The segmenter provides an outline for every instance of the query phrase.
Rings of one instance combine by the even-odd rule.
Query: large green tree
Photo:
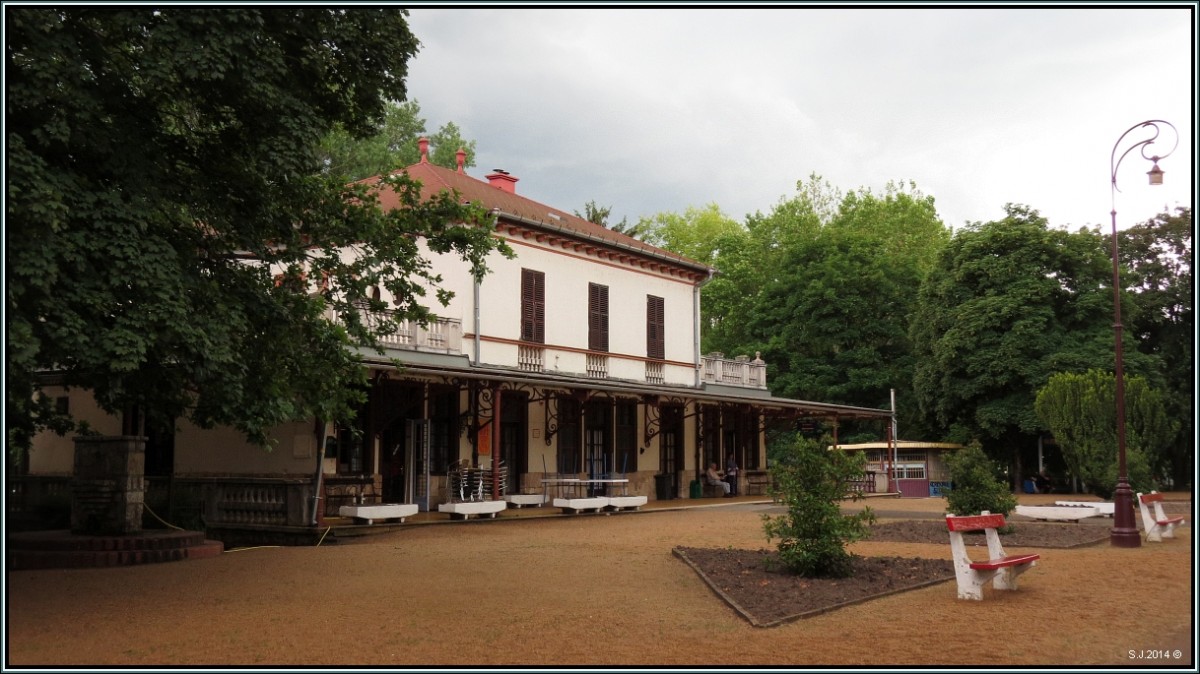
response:
[[[911,331],[916,361],[913,386],[921,411],[932,425],[947,429],[960,441],[978,437],[993,456],[1015,464],[1021,446],[1032,446],[1042,427],[1034,411],[1034,395],[1056,372],[1078,372],[1111,364],[1113,356],[1111,266],[1104,239],[1096,230],[1065,231],[1051,228],[1035,209],[1009,204],[1003,220],[973,224],[955,232],[922,285]],[[1137,352],[1130,337],[1126,346],[1128,371],[1151,378],[1158,374],[1158,359]]]
[[[889,391],[907,382],[906,370],[911,371],[906,328],[919,277],[887,255],[882,241],[864,232],[826,228],[810,240],[792,244],[776,276],[767,282],[749,320],[752,333],[764,344],[763,357],[772,367],[771,390],[788,397],[876,407],[888,405]]]
[[[448,197],[421,204],[411,182],[392,180],[405,208],[382,212],[366,185],[349,186],[323,172],[317,142],[338,125],[359,138],[375,133],[384,118],[387,100],[404,100],[407,63],[419,48],[401,10],[389,8],[262,7],[210,8],[171,6],[120,7],[6,7],[7,248],[6,253],[6,404],[9,448],[23,448],[42,429],[71,427],[37,391],[40,373],[55,371],[55,382],[89,388],[104,409],[114,413],[136,406],[164,419],[185,415],[201,426],[232,425],[259,443],[276,423],[315,414],[329,419],[349,414],[364,374],[349,344],[376,344],[375,335],[395,329],[395,321],[368,321],[362,310],[384,308],[371,300],[371,286],[385,286],[398,300],[395,317],[428,317],[426,290],[439,282],[414,242],[422,236],[433,251],[461,254],[479,276],[497,241],[481,223],[486,214]]]
[[[1036,394],[1035,410],[1039,419],[1053,434],[1071,473],[1079,477],[1089,491],[1107,499],[1111,497],[1116,485],[1117,459],[1115,375],[1111,372],[1091,370],[1083,373],[1057,373]],[[1127,475],[1134,491],[1144,493],[1155,487],[1156,472],[1161,477],[1167,447],[1178,433],[1179,423],[1169,416],[1162,393],[1149,387],[1143,377],[1127,377],[1125,383],[1126,441]]]
[[[1194,470],[1194,345],[1195,335],[1192,257],[1193,219],[1191,208],[1179,207],[1174,214],[1164,212],[1149,221],[1120,232],[1119,252],[1124,269],[1121,273],[1122,286],[1130,292],[1130,299],[1136,310],[1122,317],[1127,331],[1136,339],[1138,351],[1162,358],[1167,405],[1172,417],[1181,420],[1183,427],[1172,444],[1168,456],[1176,485],[1187,485]]]
[[[890,183],[881,194],[864,187],[843,195],[816,177],[799,185],[795,197],[781,202],[770,214],[751,217],[744,238],[723,243],[716,264],[723,272],[710,289],[723,303],[723,315],[713,327],[713,337],[742,343],[738,350],[760,350],[771,368],[771,390],[784,396],[874,407],[887,407],[891,388],[898,390],[898,416],[905,433],[925,435],[909,391],[913,366],[908,330],[921,281],[951,234],[938,217],[933,200],[911,184]],[[864,429],[876,437],[880,428]]]

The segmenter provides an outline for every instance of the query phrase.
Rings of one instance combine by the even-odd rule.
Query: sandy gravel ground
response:
[[[1125,550],[1102,545],[1072,550],[1041,550],[1042,564],[1022,576],[1020,591],[1000,594],[988,589],[983,602],[957,601],[953,582],[895,595],[771,629],[754,628],[721,601],[671,551],[674,546],[766,548],[761,522],[764,506],[745,503],[683,510],[416,526],[348,545],[242,549],[211,559],[123,568],[9,572],[6,585],[6,666],[89,665],[315,665],[319,666],[654,665],[1191,665],[1195,576],[1191,521],[1176,540]],[[856,554],[950,558],[949,545],[866,542],[853,544]],[[929,517],[945,508],[941,499],[873,501],[876,510]],[[1166,649],[1166,658],[1140,659]]]

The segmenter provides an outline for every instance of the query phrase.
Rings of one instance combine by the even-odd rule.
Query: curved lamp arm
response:
[[[1163,120],[1148,120],[1135,125],[1122,134],[1114,146],[1110,160],[1111,178],[1115,211],[1115,192],[1120,191],[1117,185],[1117,174],[1121,161],[1135,149],[1139,149],[1143,158],[1153,163],[1152,169],[1148,172],[1151,184],[1161,184],[1163,171],[1157,165],[1157,161],[1170,155],[1177,147],[1179,138],[1178,133],[1173,125]],[[1160,155],[1147,155],[1147,148],[1158,140],[1160,133],[1160,124],[1169,128],[1174,135],[1174,142],[1170,150]],[[1121,144],[1131,132],[1147,127],[1151,127],[1153,135],[1130,146],[1118,157],[1117,153]]]

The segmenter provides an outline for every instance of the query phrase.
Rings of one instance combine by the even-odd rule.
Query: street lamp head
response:
[[[1151,170],[1147,172],[1149,179],[1149,185],[1163,185],[1163,176],[1164,172],[1160,169],[1157,163],[1158,157],[1156,156],[1151,159],[1154,162]]]
[[[1148,173],[1150,185],[1161,185],[1163,172],[1158,166],[1157,162],[1172,154],[1178,144],[1178,133],[1174,126],[1163,120],[1148,120],[1132,127],[1122,134],[1114,146],[1110,161],[1111,185],[1114,198],[1113,210],[1115,211],[1115,193],[1120,191],[1117,185],[1117,172],[1122,159],[1137,149],[1144,159],[1153,163],[1153,167]],[[1150,155],[1145,152],[1148,147],[1156,144],[1162,128],[1169,129],[1174,137],[1172,147],[1164,153]],[[1118,153],[1126,137],[1138,130],[1144,130],[1152,135],[1129,146],[1122,153]]]

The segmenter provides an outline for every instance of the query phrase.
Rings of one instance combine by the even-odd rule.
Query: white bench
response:
[[[609,505],[609,497],[589,497],[585,498],[553,498],[553,506],[561,508],[568,514],[575,514],[579,512],[590,510],[598,512]]]
[[[546,501],[545,495],[541,494],[513,494],[505,496],[505,500],[514,508],[521,508],[527,506],[541,507]]]
[[[1088,517],[1099,516],[1099,509],[1083,503],[1077,506],[1028,506],[1018,505],[1014,508],[1016,514],[1044,521],[1078,521]]]
[[[1098,510],[1098,516],[1101,516],[1110,518],[1114,517],[1115,511],[1115,503],[1111,502],[1073,501],[1056,501],[1054,505],[1064,507],[1089,507]]]
[[[506,509],[508,502],[501,500],[485,501],[443,503],[438,505],[438,512],[450,514],[452,518],[467,519],[472,515],[484,516],[495,518],[496,514]]]
[[[1139,507],[1148,541],[1161,542],[1163,538],[1174,538],[1174,529],[1185,521],[1183,516],[1167,517],[1162,508],[1163,494],[1153,491],[1148,494],[1137,493]],[[1148,504],[1153,504],[1154,515],[1152,515]]]
[[[397,520],[402,523],[405,518],[415,515],[418,511],[418,504],[373,504],[371,505],[347,505],[339,507],[339,516],[353,518],[358,521],[364,521],[368,525],[373,524],[377,521]]]
[[[978,516],[947,516],[946,520],[949,533],[957,584],[959,599],[983,600],[983,586],[991,579],[996,590],[1017,590],[1017,576],[1035,566],[1039,558],[1039,554],[1006,555],[1001,544],[996,529],[1006,526],[1004,516],[1000,514],[990,514],[986,512]],[[986,561],[971,561],[961,532],[985,530],[989,557]]]
[[[636,510],[648,502],[648,497],[644,495],[636,495],[632,496],[614,496],[608,497],[608,507],[616,511],[628,508]]]

